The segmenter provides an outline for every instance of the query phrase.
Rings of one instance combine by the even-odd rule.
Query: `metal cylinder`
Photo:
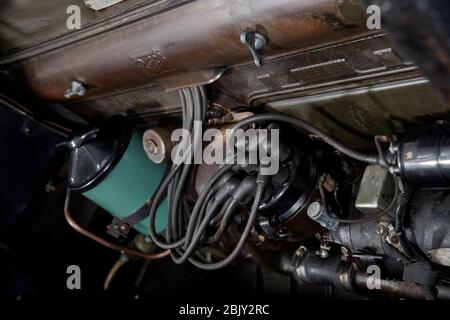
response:
[[[340,255],[334,254],[324,258],[312,253],[306,253],[303,257],[299,257],[297,262],[294,265],[294,275],[297,280],[303,283],[308,283],[320,285],[330,285],[339,288],[344,288],[348,290],[352,290],[352,286],[355,270],[351,267],[351,263],[342,260]]]
[[[323,207],[319,202],[314,202],[309,205],[309,206],[307,210],[307,215],[313,220],[320,224],[321,226],[330,230],[336,230],[338,226],[339,223],[334,219],[328,216]]]
[[[379,290],[373,290],[369,289],[368,283],[374,281],[373,276],[357,271],[354,264],[343,261],[339,255],[333,254],[327,258],[323,259],[311,253],[307,253],[304,257],[299,257],[293,269],[295,278],[302,283],[307,283],[319,285],[330,285],[334,287],[353,291],[358,290],[362,293],[372,293],[401,298],[424,300],[426,297],[424,292],[418,284],[409,282],[379,279]],[[437,286],[432,288],[435,292],[437,299],[447,300],[450,299],[450,287],[446,286]]]
[[[141,208],[154,193],[163,177],[166,165],[152,163],[147,157],[142,145],[142,138],[140,134],[134,131],[120,120],[112,119],[98,129],[76,138],[70,144],[72,150],[68,166],[69,185],[72,189],[81,193],[114,216],[121,220],[129,216]],[[156,228],[158,232],[163,230],[167,224],[167,204],[164,200],[157,211]],[[133,225],[133,228],[144,234],[149,234],[149,217]]]
[[[400,172],[409,185],[416,188],[450,188],[450,128],[446,126],[442,126],[428,129],[424,129],[408,133],[403,139],[398,147],[398,160]]]

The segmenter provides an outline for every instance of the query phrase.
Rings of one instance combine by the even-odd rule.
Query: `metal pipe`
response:
[[[112,281],[118,272],[129,260],[129,258],[125,255],[122,254],[120,257],[114,264],[107,275],[107,276],[104,282],[103,289],[105,291],[109,289]]]
[[[312,253],[309,253],[303,256],[294,257],[293,264],[294,268],[292,270],[295,277],[299,282],[321,285],[330,285],[337,288],[342,288],[351,291],[358,290],[364,293],[371,293],[409,299],[420,300],[425,300],[427,297],[427,293],[424,288],[415,283],[400,281],[395,281],[380,279],[380,289],[369,290],[368,283],[372,283],[374,280],[370,275],[359,272],[350,261],[343,261],[339,254],[333,254],[324,259]],[[450,300],[450,287],[446,286],[436,286],[431,288],[434,291],[436,299],[446,300]]]
[[[67,189],[64,208],[64,215],[66,220],[73,229],[79,233],[87,237],[108,248],[114,250],[119,251],[130,256],[135,256],[141,258],[150,260],[163,258],[169,255],[170,251],[166,250],[158,253],[153,253],[149,254],[141,252],[137,250],[119,245],[112,243],[87,230],[82,227],[73,219],[69,209],[70,207],[71,192],[70,189]]]
[[[420,286],[414,283],[402,281],[380,280],[380,290],[375,289],[369,291],[375,293],[380,293],[393,296],[400,298],[410,299],[417,300],[425,300],[426,298],[424,293]],[[359,273],[355,275],[354,282],[355,287],[364,290],[368,291],[367,285],[368,281],[373,281],[365,274]],[[436,286],[435,289],[436,294],[436,298],[442,300],[450,300],[450,287],[444,286]]]

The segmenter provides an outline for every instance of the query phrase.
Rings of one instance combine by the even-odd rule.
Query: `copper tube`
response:
[[[66,220],[73,229],[79,233],[110,249],[118,251],[128,255],[150,260],[163,258],[169,255],[170,251],[168,250],[156,253],[147,254],[134,249],[115,244],[106,240],[87,230],[80,226],[72,217],[69,210],[70,204],[71,195],[71,191],[68,187],[66,194],[64,209],[64,215]]]
[[[124,265],[129,261],[128,257],[125,255],[121,255],[120,257],[114,264],[110,270],[106,278],[104,283],[103,288],[105,291],[109,289],[110,286],[113,279],[117,273],[122,267]]]

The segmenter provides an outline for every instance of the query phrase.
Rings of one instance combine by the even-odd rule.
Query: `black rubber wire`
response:
[[[228,204],[223,216],[221,220],[218,228],[216,232],[213,236],[210,241],[213,242],[218,242],[223,236],[228,226],[231,219],[231,218],[239,206],[239,202],[233,199],[228,203]]]
[[[229,137],[229,144],[234,140],[234,133],[236,130],[253,123],[265,121],[274,121],[287,123],[301,128],[317,136],[327,144],[349,157],[359,161],[371,164],[383,165],[380,160],[378,155],[370,155],[357,152],[345,146],[336,140],[330,137],[323,132],[304,120],[279,114],[259,114],[247,118],[239,122],[231,128],[231,133]]]
[[[210,225],[211,226],[215,226],[222,220],[223,216],[225,213],[227,209],[229,204],[232,200],[233,199],[227,199],[223,206],[217,215],[211,220]]]
[[[177,194],[182,176],[179,170],[184,169],[186,161],[192,163],[189,158],[193,155],[191,145],[179,163],[173,164],[171,172],[167,176],[156,191],[150,211],[150,215],[149,232],[151,237],[155,244],[162,248],[169,249],[177,248],[183,245],[186,238],[177,234],[178,229],[177,226],[180,202],[174,202],[174,199],[183,199],[183,197]],[[162,201],[165,191],[170,187],[170,199],[168,199],[170,206],[169,219],[167,228],[168,242],[164,241],[157,233],[155,227],[155,221],[157,209]],[[184,121],[183,122],[183,127],[191,132],[192,130],[195,110],[193,104],[194,104],[193,91],[192,89],[184,89],[180,91],[180,97],[182,108]],[[197,113],[201,113],[206,109],[203,107],[197,107]],[[174,235],[181,238],[175,241],[171,241]],[[203,119],[203,115],[197,115],[198,119]],[[183,206],[182,211],[185,211],[185,206]],[[180,148],[185,146],[180,144]],[[198,98],[196,101],[200,101]],[[202,103],[206,103],[204,100]]]
[[[193,258],[204,238],[207,230],[210,226],[216,224],[221,218],[221,223],[212,240],[217,241],[223,234],[234,211],[236,204],[232,201],[228,201],[225,209],[218,210],[222,202],[213,201],[218,188],[217,183],[221,177],[233,168],[234,164],[224,164],[219,169],[208,181],[191,210],[184,196],[186,188],[187,179],[192,167],[195,153],[201,151],[202,146],[201,127],[194,126],[194,121],[204,122],[207,105],[206,94],[204,86],[180,90],[180,97],[183,113],[183,128],[189,130],[193,139],[190,145],[188,154],[184,155],[182,163],[174,164],[170,172],[156,191],[150,212],[150,234],[155,244],[164,249],[172,249],[172,257],[177,264],[189,261],[201,269],[212,270],[221,268],[232,262],[241,251],[250,233],[256,218],[265,187],[261,182],[257,183],[256,192],[251,211],[245,228],[236,246],[229,256],[221,261],[213,263],[204,263]],[[378,155],[369,155],[353,151],[303,120],[276,114],[263,114],[250,117],[239,122],[232,128],[232,132],[247,125],[262,121],[271,121],[284,122],[301,128],[319,137],[326,143],[346,155],[358,161],[386,166],[386,162]],[[155,229],[155,221],[157,209],[167,189],[169,204],[169,217],[167,241],[163,240],[157,233]],[[341,220],[337,221],[348,223],[358,223],[368,219],[350,220]],[[396,184],[396,194],[393,201],[386,211],[390,210],[398,195],[398,187]],[[232,134],[229,139],[235,139]],[[381,150],[376,142],[377,148]],[[370,220],[376,218],[371,216]],[[187,163],[186,160],[192,161]]]
[[[258,184],[256,188],[256,192],[254,200],[250,214],[244,230],[236,246],[230,254],[224,259],[218,262],[212,263],[204,263],[191,258],[189,260],[192,264],[199,268],[206,270],[216,270],[225,267],[231,263],[239,255],[243,248],[250,234],[257,216],[259,209],[259,204],[263,196],[265,188],[265,184]]]
[[[173,257],[176,263],[182,263],[188,260],[188,259],[192,253],[196,248],[196,246],[202,235],[207,228],[202,226],[207,223],[209,224],[209,220],[205,221],[213,214],[211,212],[207,213],[205,218],[200,225],[199,230],[196,230],[197,223],[197,219],[206,200],[211,191],[214,187],[217,181],[227,172],[235,165],[232,164],[226,164],[221,166],[217,172],[212,176],[202,191],[197,200],[193,209],[188,225],[186,233],[185,240],[183,247],[185,251],[181,257]]]

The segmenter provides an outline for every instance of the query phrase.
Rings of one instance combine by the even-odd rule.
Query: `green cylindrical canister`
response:
[[[121,220],[130,215],[143,206],[147,200],[151,197],[159,185],[164,175],[166,168],[166,164],[156,164],[149,160],[143,149],[141,135],[136,132],[119,116],[106,121],[106,123],[97,129],[92,130],[72,140],[71,145],[72,151],[69,161],[69,186],[74,190],[79,192],[116,217]],[[157,212],[156,228],[159,233],[167,227],[167,204],[165,200],[160,206]],[[139,232],[143,234],[149,234],[149,217],[132,226]]]

